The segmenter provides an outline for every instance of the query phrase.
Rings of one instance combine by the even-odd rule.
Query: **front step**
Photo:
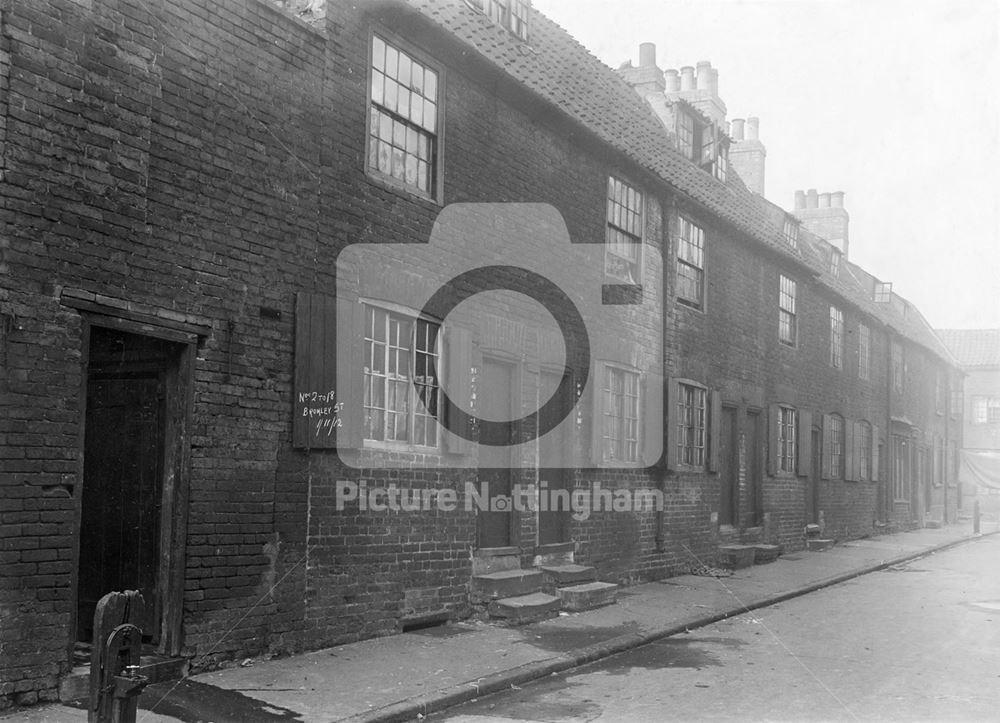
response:
[[[806,540],[807,544],[807,549],[811,551],[823,551],[831,548],[835,545],[835,540],[829,539],[824,539],[810,538]]]
[[[595,567],[574,564],[564,564],[560,565],[544,565],[540,567],[547,585],[558,587],[573,585],[596,580],[597,574]]]
[[[176,680],[186,677],[188,670],[188,658],[171,658],[159,655],[143,655],[140,659],[139,674],[147,677],[150,684],[155,683]],[[60,702],[65,703],[89,699],[90,675],[90,665],[76,665],[70,674],[60,681],[59,690],[59,696]]]
[[[755,547],[751,545],[723,545],[718,548],[718,563],[720,567],[731,569],[742,569],[753,565],[756,552]]]
[[[754,560],[754,564],[764,564],[772,562],[778,558],[781,553],[781,549],[780,545],[759,543],[754,545],[755,551]]]
[[[594,581],[586,583],[558,588],[557,593],[565,611],[579,612],[609,605],[616,603],[618,584]]]
[[[473,603],[481,603],[493,601],[500,599],[522,596],[537,592],[542,589],[544,580],[542,572],[535,570],[526,570],[516,569],[474,575],[471,584],[470,597]]]
[[[494,600],[489,603],[488,610],[489,615],[494,618],[502,618],[517,624],[539,621],[557,616],[562,602],[560,598],[540,592]]]

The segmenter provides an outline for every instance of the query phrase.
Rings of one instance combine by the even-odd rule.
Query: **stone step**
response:
[[[473,603],[481,603],[503,598],[521,596],[536,592],[542,589],[544,581],[543,572],[536,570],[526,570],[519,569],[499,571],[472,576],[470,596]]]
[[[186,677],[188,670],[188,658],[171,658],[158,655],[143,655],[140,659],[140,665],[139,674],[147,677],[150,684],[155,683],[176,680]],[[67,703],[89,699],[90,673],[90,664],[75,666],[69,675],[62,679],[59,686],[59,696],[60,702]]]
[[[778,558],[781,553],[781,545],[759,543],[752,546],[755,547],[754,564],[764,564],[772,562]]]
[[[942,528],[942,523],[940,520],[932,519],[930,520],[926,520],[924,524],[925,528],[932,529],[938,529]]]
[[[488,604],[488,612],[491,618],[501,618],[517,624],[539,621],[557,616],[563,601],[558,597],[538,592],[494,600]]]
[[[564,610],[572,612],[577,612],[614,604],[616,600],[618,584],[596,581],[566,587],[562,587],[556,590]]]
[[[807,549],[811,551],[823,551],[831,548],[835,545],[835,540],[829,539],[823,539],[811,538],[807,540]]]
[[[750,545],[722,545],[717,548],[719,566],[728,569],[740,569],[748,567],[754,564],[756,551],[754,546]]]
[[[593,581],[597,579],[597,573],[594,567],[575,564],[563,564],[561,565],[541,565],[540,569],[544,575],[546,583],[559,587]]]

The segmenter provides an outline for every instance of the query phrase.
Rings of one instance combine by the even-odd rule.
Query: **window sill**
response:
[[[366,167],[365,172],[366,178],[375,185],[393,193],[407,198],[411,200],[421,201],[439,207],[444,205],[442,201],[434,194],[427,193],[395,179],[390,176],[386,176],[379,172]]]

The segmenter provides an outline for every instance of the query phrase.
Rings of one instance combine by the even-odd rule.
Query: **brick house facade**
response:
[[[950,466],[926,482],[927,456],[959,439],[952,417],[934,408],[934,383],[958,374],[918,313],[896,295],[878,302],[875,280],[846,260],[840,276],[831,275],[830,243],[801,228],[793,245],[785,233],[792,216],[754,194],[725,162],[725,108],[689,96],[675,106],[718,144],[707,165],[684,151],[679,134],[622,79],[541,14],[491,16],[473,2],[330,3],[312,25],[264,0],[174,0],[156,5],[106,0],[55,0],[44,7],[10,2],[0,15],[0,197],[7,213],[0,248],[0,560],[2,564],[0,700],[20,704],[55,698],[101,593],[126,584],[144,590],[150,646],[202,670],[251,655],[287,653],[398,632],[413,622],[471,614],[470,578],[496,557],[526,569],[551,556],[591,565],[605,582],[659,579],[712,559],[719,544],[740,539],[802,547],[804,525],[815,522],[841,540],[953,514]],[[542,271],[558,267],[571,241],[582,288],[600,289],[588,383],[574,370],[581,405],[549,447],[529,414],[560,381],[559,345],[536,306],[517,297],[499,314],[473,309],[467,322],[430,317],[418,308],[441,269],[481,262],[480,249],[511,241],[511,228]],[[436,342],[396,344],[397,352],[443,364],[422,382],[436,394],[442,386],[475,412],[528,420],[510,430],[521,440],[506,457],[455,436],[433,436],[416,400],[377,403],[361,389],[395,389],[387,371],[349,350],[389,352],[379,331],[404,329]],[[543,480],[563,490],[655,490],[666,501],[662,510],[598,511],[581,518],[522,511],[480,513],[465,506],[469,483],[538,489]],[[399,512],[339,503],[337,491],[362,485],[454,494],[458,505]],[[475,240],[434,246],[448,228],[477,229]],[[471,204],[506,204],[492,231]],[[861,324],[867,327],[868,378],[858,377]],[[893,344],[902,349],[905,380],[893,388]],[[427,254],[404,253],[400,244],[427,244]],[[556,304],[544,289],[534,300]]]

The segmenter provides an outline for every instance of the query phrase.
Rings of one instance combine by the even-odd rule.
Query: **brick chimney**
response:
[[[718,71],[711,67],[710,61],[699,61],[696,66],[684,66],[679,69],[663,70],[656,65],[656,46],[649,42],[640,44],[640,58],[638,67],[632,65],[631,61],[624,64],[617,71],[640,95],[647,99],[669,128],[673,128],[673,119],[665,108],[668,101],[680,98],[687,101],[721,127],[725,123],[726,107],[718,94]]]
[[[632,66],[630,61],[619,68],[618,72],[641,96],[645,97],[662,94],[665,88],[664,72],[656,65],[656,48],[655,44],[647,42],[640,45],[639,67]]]
[[[800,190],[795,192],[793,213],[807,230],[825,239],[841,251],[844,257],[848,259],[849,241],[848,229],[849,215],[844,206],[844,191],[818,193],[816,189],[810,189],[804,193]]]
[[[765,186],[765,172],[766,148],[759,138],[759,119],[754,116],[746,119],[733,119],[731,123],[731,135],[732,141],[729,152],[729,162],[751,191],[763,197]]]

